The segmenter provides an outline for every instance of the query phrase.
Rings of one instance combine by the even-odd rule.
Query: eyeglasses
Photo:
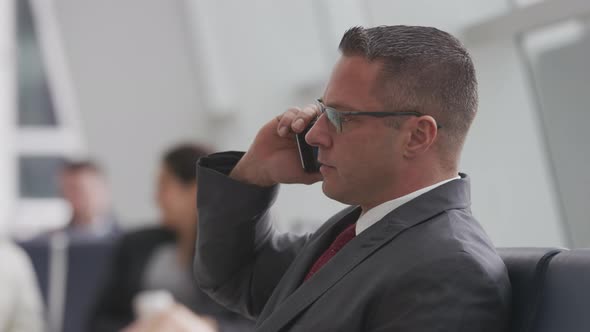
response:
[[[350,111],[337,111],[336,109],[326,106],[320,98],[316,102],[320,110],[321,114],[325,114],[329,121],[333,124],[336,129],[337,133],[342,133],[342,123],[346,121],[346,116],[368,116],[382,118],[380,117],[397,116],[414,116],[418,117],[426,115],[416,111],[408,111],[386,112],[372,112]],[[437,124],[437,128],[440,130],[441,126]]]

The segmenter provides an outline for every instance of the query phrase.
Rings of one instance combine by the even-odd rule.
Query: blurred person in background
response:
[[[112,214],[110,195],[106,177],[98,165],[90,160],[64,161],[59,173],[59,185],[64,200],[70,208],[71,214],[63,227],[47,231],[36,237],[17,242],[29,256],[37,274],[37,280],[45,300],[53,305],[48,306],[47,324],[52,329],[62,329],[66,331],[79,331],[82,324],[86,322],[92,305],[96,302],[97,286],[103,284],[106,268],[112,254],[114,246],[121,232]]]
[[[90,310],[96,301],[99,287],[103,282],[115,243],[121,233],[112,213],[109,190],[106,178],[97,164],[91,160],[65,161],[61,167],[58,179],[63,198],[72,210],[66,226],[45,232],[38,236],[18,243],[30,257],[36,271],[38,283],[45,299],[53,305],[48,306],[47,324],[51,328],[66,331],[79,331],[82,324],[87,321]]]
[[[116,250],[111,273],[103,290],[89,324],[90,331],[119,331],[133,322],[135,318],[134,305],[138,296],[150,291],[164,290],[172,294],[176,302],[189,309],[182,307],[192,320],[211,331],[252,331],[253,323],[231,312],[214,302],[200,290],[193,279],[191,265],[195,248],[197,224],[197,212],[195,204],[197,195],[196,164],[199,158],[209,153],[208,149],[192,144],[184,144],[171,148],[163,157],[158,177],[156,200],[161,214],[161,226],[137,231],[123,236]],[[138,321],[132,325],[137,326],[142,323]]]
[[[41,332],[43,327],[43,308],[38,286],[33,269],[29,258],[23,250],[0,235],[0,262],[2,262],[2,269],[0,273],[0,332]]]
[[[60,175],[59,182],[63,197],[68,203],[71,208],[71,217],[67,225],[62,229],[70,238],[101,238],[110,237],[118,235],[120,231],[112,212],[109,190],[105,176],[97,164],[89,160],[84,160],[80,161],[68,161],[64,163]]]

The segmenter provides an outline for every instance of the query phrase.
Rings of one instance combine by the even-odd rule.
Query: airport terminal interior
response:
[[[341,55],[337,47],[344,32],[355,26],[407,25],[430,26],[449,32],[461,42],[473,60],[478,81],[479,107],[463,149],[458,171],[470,174],[472,211],[505,262],[512,285],[512,318],[510,331],[590,331],[590,316],[579,312],[590,305],[590,161],[590,0],[307,0],[291,1],[173,0],[0,0],[0,258],[0,294],[0,332],[33,331],[68,332],[116,330],[94,328],[97,306],[113,265],[126,265],[114,258],[127,235],[171,225],[177,234],[154,233],[153,238],[195,244],[196,225],[182,225],[177,211],[195,213],[198,190],[188,194],[181,163],[190,157],[189,170],[201,156],[220,151],[246,151],[262,125],[292,107],[305,107],[322,97],[333,67]],[[270,212],[277,231],[309,235],[346,205],[324,195],[321,182],[310,185],[284,184]],[[171,301],[169,292],[142,292],[145,308],[141,309],[141,296],[129,297],[129,315]],[[16,328],[17,314],[3,305],[21,294],[34,304],[22,329]],[[201,294],[189,275],[173,273],[175,293],[182,294],[185,286]],[[148,263],[148,277],[169,282],[171,277]],[[192,255],[159,250],[157,255],[179,255],[181,261],[192,262]],[[27,290],[7,292],[9,280],[17,280]],[[24,269],[11,267],[11,254],[25,263]],[[243,328],[227,331],[254,331],[248,320]],[[155,282],[137,277],[137,284]]]

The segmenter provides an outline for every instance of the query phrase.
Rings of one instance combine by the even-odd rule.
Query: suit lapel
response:
[[[345,228],[349,224],[355,222],[360,214],[360,208],[356,207],[349,207],[340,212],[328,220],[314,235],[308,244],[302,250],[285,273],[272,295],[265,306],[259,318],[258,323],[264,321],[266,317],[273,313],[280,304],[300,287],[305,275],[315,261],[331,243],[340,230]]]
[[[320,297],[342,278],[382,245],[402,232],[408,226],[400,224],[394,224],[379,222],[372,227],[369,233],[369,229],[353,239],[325,265],[308,280],[302,284],[282,303],[277,307],[269,318],[262,322],[257,331],[277,331],[303,310],[313,303],[316,299]]]
[[[371,254],[403,232],[417,225],[430,220],[436,215],[449,209],[469,207],[469,187],[467,178],[451,182],[424,194],[391,212],[378,222],[353,239],[336,254],[332,259],[307,281],[301,284],[304,276],[320,251],[325,249],[335,236],[330,230],[335,228],[342,229],[339,222],[335,222],[304,250],[288,270],[285,277],[277,287],[281,294],[273,294],[274,303],[265,307],[266,314],[261,315],[257,331],[263,332],[278,331],[287,324],[302,311],[314,302],[364,260],[368,258]]]

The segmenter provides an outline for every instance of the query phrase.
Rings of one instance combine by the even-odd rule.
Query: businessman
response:
[[[441,331],[490,332],[505,331],[509,317],[510,285],[506,269],[489,238],[473,216],[470,207],[470,177],[458,171],[461,151],[477,109],[477,83],[472,59],[459,41],[447,33],[434,28],[411,26],[382,26],[371,28],[354,27],[345,33],[339,45],[341,56],[334,68],[322,97],[315,103],[302,108],[293,108],[273,118],[261,128],[246,153],[229,152],[214,154],[200,160],[198,167],[199,194],[198,198],[199,224],[194,270],[200,287],[222,304],[257,320],[257,331]],[[310,184],[321,180],[325,196],[351,206],[328,219],[314,234],[299,236],[275,232],[269,213],[281,183]],[[305,140],[318,149],[319,173],[307,173],[302,169],[294,136],[313,123]]]

